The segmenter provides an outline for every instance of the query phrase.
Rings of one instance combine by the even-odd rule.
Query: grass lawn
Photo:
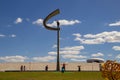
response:
[[[104,80],[101,76],[101,72],[67,72],[63,73],[59,72],[0,72],[0,80]]]

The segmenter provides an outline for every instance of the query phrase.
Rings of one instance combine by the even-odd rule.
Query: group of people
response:
[[[64,73],[65,71],[65,66],[68,64],[63,63],[62,65],[61,72]],[[26,66],[25,65],[21,65],[20,70],[22,71],[20,72],[26,71]],[[48,71],[48,65],[45,66],[45,71]],[[81,66],[78,66],[78,71],[81,71]]]
[[[21,65],[20,69],[21,71],[22,72],[26,70],[26,66],[25,65]]]
[[[63,63],[62,65],[61,72],[64,73],[65,71],[65,65],[67,64]],[[48,71],[48,65],[45,66],[45,71]]]
[[[65,66],[68,64],[63,63],[62,66],[61,72],[64,73],[65,71]],[[81,66],[78,66],[78,70],[80,73],[81,70]]]

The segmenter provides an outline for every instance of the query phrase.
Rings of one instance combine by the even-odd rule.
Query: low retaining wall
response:
[[[24,63],[0,63],[0,71],[4,71],[2,72],[7,71],[21,71],[21,66],[25,66],[25,71],[45,71],[45,66],[48,65],[48,71],[55,71],[56,69],[56,63],[52,62],[28,62]],[[80,63],[72,62],[74,63],[70,62],[68,63],[66,63],[66,68],[65,66],[66,71],[78,71],[79,70],[78,66],[80,66],[80,70],[83,71],[99,71],[100,69],[100,64],[98,63]],[[64,63],[60,63],[60,70],[61,68],[63,64]]]

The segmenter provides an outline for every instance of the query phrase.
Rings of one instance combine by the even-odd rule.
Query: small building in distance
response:
[[[90,58],[92,59],[87,59],[87,63],[103,63],[104,61],[104,59],[98,58]]]

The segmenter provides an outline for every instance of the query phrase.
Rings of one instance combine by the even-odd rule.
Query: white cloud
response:
[[[68,50],[70,51],[61,51],[58,53],[63,54],[79,54],[81,52],[79,51],[74,51]],[[57,55],[57,52],[53,51],[47,53],[50,55]]]
[[[8,35],[0,34],[0,38],[8,37],[13,38],[17,37],[16,36],[15,34]]]
[[[33,57],[32,59],[35,61],[44,62],[48,62],[52,60],[55,60],[57,58],[54,56],[46,56],[42,57]]]
[[[86,59],[70,59],[71,61],[80,62],[86,62]]]
[[[57,47],[56,43],[55,46],[54,44],[52,48],[57,48]]]
[[[120,59],[120,54],[119,54],[115,57],[118,59]]]
[[[100,38],[95,38],[97,39],[82,39],[80,40],[82,44],[101,44],[105,42],[104,39]]]
[[[78,20],[67,20],[63,19],[65,20],[58,20],[60,24],[60,26],[64,26],[73,25],[78,23],[82,23]],[[55,27],[57,26],[56,21],[53,21],[53,23],[47,25]]]
[[[103,57],[105,55],[102,53],[95,53],[97,54],[93,54],[90,56],[95,57]]]
[[[84,49],[84,46],[74,46],[70,47],[65,47],[60,49],[60,54],[80,54],[80,51]],[[52,52],[48,52],[49,55],[56,55],[58,53],[53,51]]]
[[[82,23],[78,20],[67,20],[63,19],[65,20],[59,20],[61,26],[67,25],[65,26],[69,25],[73,25],[78,23]]]
[[[29,58],[26,57],[17,55],[15,56],[10,56],[0,57],[0,60],[2,60],[6,62],[23,62],[27,59]]]
[[[72,59],[79,59],[88,58],[86,56],[78,55],[66,54],[68,55],[63,55],[61,56],[65,59],[69,59],[67,58]]]
[[[81,52],[79,51],[74,51],[68,50],[66,51],[60,51],[60,54],[79,54]]]
[[[74,33],[73,35],[77,38],[73,39],[76,41],[80,41],[80,43],[85,44],[101,44],[106,43],[104,42],[111,43],[120,42],[120,32],[116,31],[113,31],[109,32],[104,32],[96,34],[88,34],[81,36],[77,36],[82,34],[77,33],[77,34]]]
[[[6,36],[7,35],[0,34],[0,38],[2,38]]]
[[[116,51],[120,51],[120,46],[113,46],[112,49]]]
[[[56,55],[58,53],[56,52],[52,51],[47,53],[50,55]]]
[[[109,26],[120,26],[120,21],[118,21],[114,23],[110,23]]]
[[[77,55],[81,53],[79,52],[84,49],[84,46],[67,46],[69,47],[60,48],[60,52],[59,52],[62,58],[67,59],[69,59],[73,61],[73,60],[76,61],[73,59],[77,59],[75,60],[80,59],[84,59],[88,57],[81,55]],[[53,51],[52,52],[48,52],[49,55],[57,55],[57,52]]]
[[[43,19],[39,19],[35,21],[32,23],[38,25],[43,25]]]
[[[73,35],[79,38],[79,37],[83,36],[82,35],[78,33],[74,33]]]
[[[17,36],[14,34],[11,35],[9,35],[9,37],[14,38]]]
[[[60,22],[60,26],[61,26],[74,25],[74,24],[81,23],[79,20],[68,20],[62,19],[64,20],[57,20]],[[43,19],[39,19],[35,21],[32,23],[38,25],[43,25]],[[57,25],[56,21],[53,21],[53,22],[49,24],[50,23],[46,24],[49,26],[56,27]]]
[[[57,25],[56,21],[51,22],[53,23],[48,23],[47,25],[52,27],[56,27]],[[61,25],[61,24],[60,23],[60,25]]]
[[[18,18],[15,20],[15,24],[22,23],[22,18]]]
[[[72,47],[67,47],[61,48],[61,50],[66,51],[76,51],[83,50],[85,48],[82,46],[74,46]]]

